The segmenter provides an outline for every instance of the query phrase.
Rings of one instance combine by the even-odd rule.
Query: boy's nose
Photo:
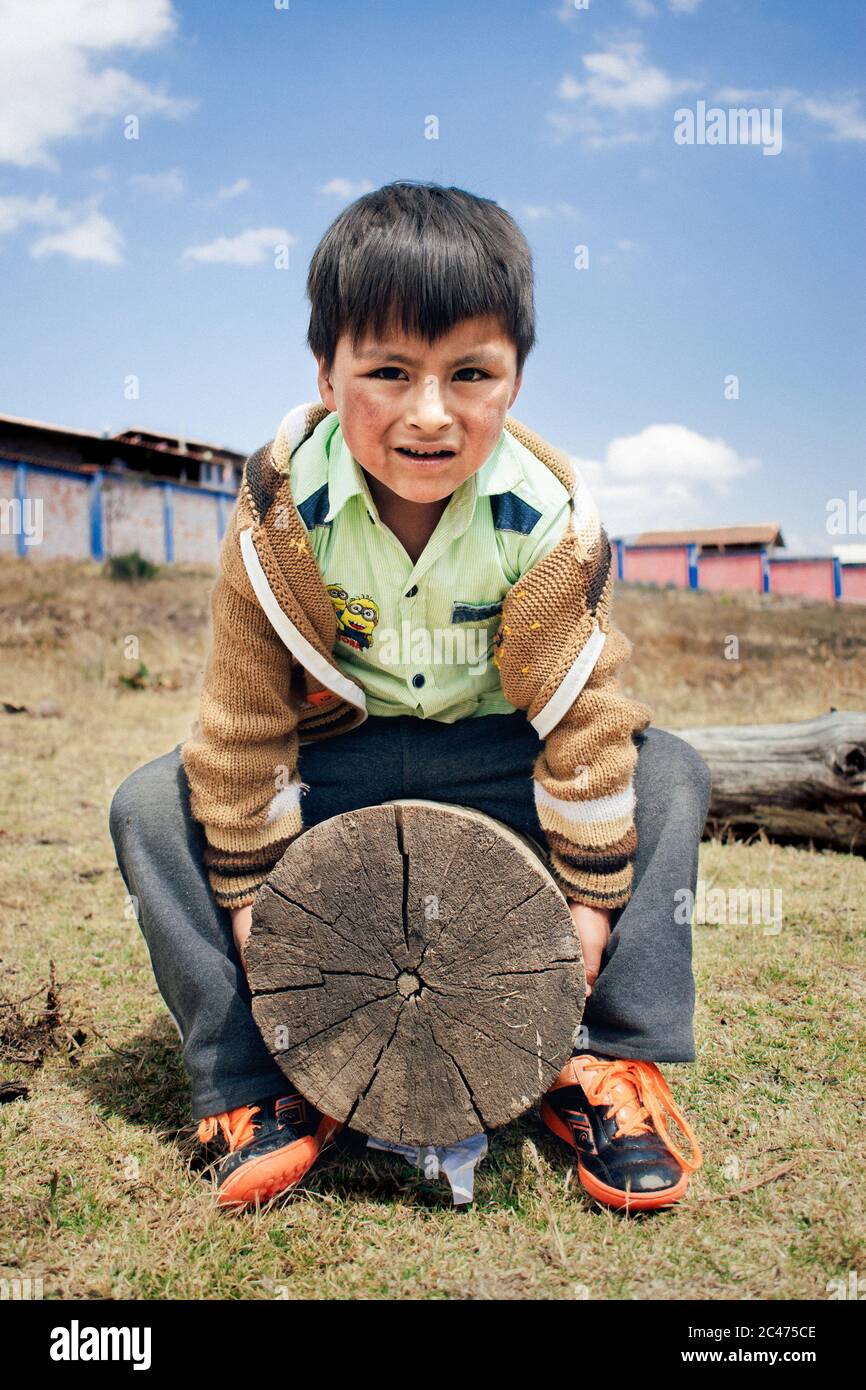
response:
[[[446,406],[438,379],[432,375],[425,378],[415,393],[406,417],[407,424],[413,424],[421,429],[430,430],[438,429],[449,422],[451,418]]]

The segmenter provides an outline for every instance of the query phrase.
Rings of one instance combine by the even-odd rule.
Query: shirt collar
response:
[[[474,513],[477,497],[505,493],[523,477],[516,445],[508,431],[503,430],[496,445],[482,466],[456,489],[449,502],[450,513],[458,535],[468,527]],[[348,500],[357,493],[364,498],[369,514],[378,525],[379,516],[365,477],[344,438],[335,413],[335,427],[324,441],[328,456],[328,489],[329,507],[324,520],[332,521]]]

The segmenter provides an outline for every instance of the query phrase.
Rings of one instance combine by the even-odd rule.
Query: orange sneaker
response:
[[[280,1097],[272,1097],[200,1120],[197,1136],[203,1145],[216,1140],[223,1152],[216,1180],[218,1205],[222,1207],[244,1207],[262,1203],[295,1186],[311,1168],[325,1146],[345,1125],[321,1113],[296,1091]]]
[[[668,1206],[679,1200],[686,1191],[690,1174],[702,1165],[702,1155],[696,1137],[677,1106],[657,1064],[635,1059],[608,1059],[585,1053],[571,1058],[541,1102],[541,1117],[549,1129],[578,1152],[578,1175],[585,1190],[598,1201],[615,1209],[644,1210]],[[691,1146],[693,1157],[688,1159],[674,1144],[665,1121],[665,1112],[676,1121]]]

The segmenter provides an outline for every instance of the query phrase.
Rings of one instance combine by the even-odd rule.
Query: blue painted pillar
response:
[[[766,550],[761,550],[762,593],[768,593],[770,590],[770,572],[768,560],[768,554]]]
[[[26,556],[28,548],[26,544],[24,532],[24,508],[26,496],[27,480],[26,464],[20,463],[15,468],[15,498],[18,504],[18,521],[16,535],[16,552],[19,557]]]
[[[174,561],[173,510],[173,491],[171,483],[164,483],[163,488],[164,549],[165,553],[165,562],[171,565]]]
[[[101,471],[97,471],[92,475],[90,493],[90,548],[91,558],[95,560],[104,560],[103,495],[103,475]]]
[[[623,575],[624,567],[623,562],[624,542],[620,540],[616,542],[617,564],[617,577],[619,581],[623,581]]]
[[[698,562],[697,545],[691,542],[688,546],[688,576],[690,589],[696,589],[699,587],[698,578]]]
[[[839,557],[833,557],[834,575],[834,598],[838,601],[842,596],[842,582],[841,561]]]

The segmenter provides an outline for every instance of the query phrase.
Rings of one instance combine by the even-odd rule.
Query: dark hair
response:
[[[524,235],[509,214],[495,202],[454,187],[400,179],[362,196],[343,210],[327,230],[312,256],[307,279],[307,296],[312,304],[306,343],[330,372],[340,334],[349,332],[354,348],[368,332],[378,337],[397,326],[407,333],[418,333],[431,343],[469,316],[495,315],[516,347],[518,374],[535,341],[532,256]]]

